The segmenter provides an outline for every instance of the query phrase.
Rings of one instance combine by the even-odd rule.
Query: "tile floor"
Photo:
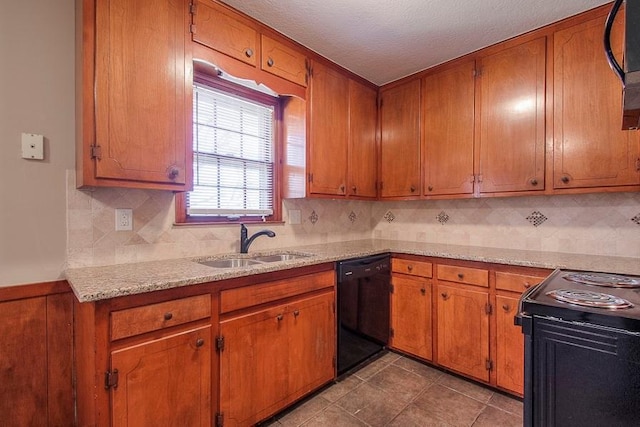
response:
[[[424,427],[449,426],[497,427],[522,426],[522,403],[518,400],[433,368],[389,351],[378,359],[311,397],[263,424],[270,427],[297,426],[311,427],[316,426],[399,426],[403,427],[416,426]]]

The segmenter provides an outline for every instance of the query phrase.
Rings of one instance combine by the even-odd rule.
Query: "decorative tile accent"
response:
[[[313,210],[309,218],[310,222],[315,225],[319,219],[319,218],[315,210]]]
[[[349,219],[352,223],[356,221],[357,217],[358,216],[354,213],[356,212],[351,211],[348,217]]]
[[[436,216],[436,219],[443,225],[450,219],[450,217],[446,212],[442,211]]]
[[[384,216],[384,218],[387,222],[391,223],[395,218],[395,216],[391,211],[387,211]]]
[[[537,227],[545,222],[548,218],[540,212],[539,211],[535,211],[525,218],[534,226]]]
[[[640,225],[640,214],[637,215],[632,218],[631,217],[631,221],[638,225]]]

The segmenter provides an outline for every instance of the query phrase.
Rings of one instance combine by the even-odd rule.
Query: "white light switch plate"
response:
[[[44,158],[44,139],[43,135],[32,134],[28,133],[22,133],[22,158],[28,159],[43,160]]]
[[[115,231],[129,231],[133,230],[133,222],[132,209],[115,209]]]

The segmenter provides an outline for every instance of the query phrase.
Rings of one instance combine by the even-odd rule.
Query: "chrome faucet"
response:
[[[271,238],[275,237],[275,232],[268,230],[264,230],[257,232],[250,237],[248,237],[248,232],[247,227],[243,224],[241,224],[240,243],[240,253],[248,253],[248,250],[252,242],[258,237],[262,235],[265,235]]]

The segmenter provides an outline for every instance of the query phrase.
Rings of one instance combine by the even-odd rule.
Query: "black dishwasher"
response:
[[[347,260],[338,263],[338,361],[337,366],[338,374],[343,373],[379,352],[388,344],[390,308],[389,296],[390,282],[390,256],[386,254]]]

